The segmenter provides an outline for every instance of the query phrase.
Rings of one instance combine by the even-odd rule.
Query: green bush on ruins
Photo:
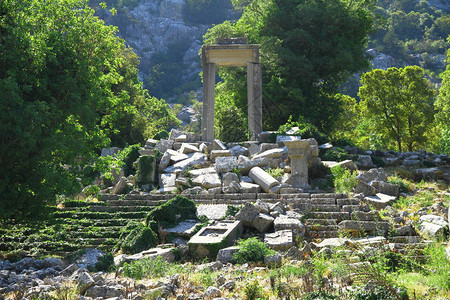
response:
[[[181,196],[177,196],[163,204],[152,209],[146,218],[145,222],[148,227],[149,221],[155,221],[163,227],[176,225],[180,221],[188,219],[196,219],[196,213],[197,211],[195,203],[191,200],[185,197]]]

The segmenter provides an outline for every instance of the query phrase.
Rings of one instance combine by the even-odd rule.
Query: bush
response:
[[[97,272],[101,271],[106,272],[111,272],[114,268],[114,257],[112,253],[107,253],[104,255],[99,257],[98,262],[95,264],[93,272]]]
[[[325,161],[336,161],[341,162],[339,161],[347,160],[349,157],[347,152],[343,149],[338,147],[333,147],[335,148],[323,150],[323,153],[320,154],[321,159]]]
[[[129,263],[125,263],[123,266],[123,275],[129,277],[139,280],[145,278],[157,277],[161,277],[169,274],[173,274],[175,270],[178,266],[171,264],[163,259],[160,255],[156,258],[147,258]]]
[[[150,221],[156,221],[160,225],[164,227],[176,225],[180,221],[188,219],[196,219],[196,214],[197,210],[194,202],[188,198],[178,195],[167,202],[163,204],[152,209],[146,217],[145,221],[147,226],[149,226]]]
[[[357,184],[356,173],[354,174],[351,173],[350,170],[342,168],[341,166],[336,166],[330,169],[333,176],[333,181],[335,189],[335,192],[340,193],[350,193]]]
[[[277,252],[273,250],[268,248],[264,243],[260,241],[255,237],[254,238],[250,238],[246,240],[242,240],[238,243],[239,249],[233,256],[232,260],[236,263],[241,264],[248,262],[264,262],[264,257],[268,255],[272,255]]]
[[[281,125],[280,126],[277,132],[280,135],[285,135],[287,131],[294,127],[298,127],[299,129],[295,135],[301,136],[302,139],[313,138],[320,144],[326,143],[328,141],[328,137],[323,133],[319,131],[317,127],[305,121],[301,116],[298,121],[292,121],[292,116],[290,116],[288,120],[285,124]]]
[[[121,231],[118,242],[115,247],[115,251],[120,250],[126,254],[134,254],[148,249],[156,246],[158,242],[158,239],[156,234],[151,228],[147,227],[140,223],[132,221],[128,223],[126,227]]]

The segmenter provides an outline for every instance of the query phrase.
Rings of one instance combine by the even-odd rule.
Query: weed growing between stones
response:
[[[243,240],[238,242],[239,249],[233,256],[233,260],[235,263],[242,264],[249,262],[264,262],[264,257],[268,255],[272,255],[276,253],[275,251],[268,248],[264,243],[260,241],[256,237]]]
[[[336,193],[345,193],[349,194],[357,184],[356,173],[352,174],[350,170],[345,169],[339,166],[336,166],[330,169],[333,176],[333,181]]]
[[[123,268],[123,275],[137,280],[144,279],[155,278],[159,278],[172,275],[176,273],[187,272],[189,270],[185,270],[183,266],[165,261],[162,257],[158,256],[156,259],[152,258],[144,258],[144,259],[128,263],[124,263]]]

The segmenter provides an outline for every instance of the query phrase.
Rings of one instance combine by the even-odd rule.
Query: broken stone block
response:
[[[175,186],[178,188],[182,189],[186,188],[190,188],[191,187],[191,183],[187,178],[183,177],[179,177],[175,179]]]
[[[166,237],[170,235],[174,237],[189,238],[194,234],[196,230],[196,226],[201,225],[201,223],[200,223],[195,220],[186,220],[181,222],[176,226],[172,228],[168,228],[162,229],[159,230],[159,234],[162,241],[166,241]]]
[[[214,163],[217,157],[227,157],[232,156],[231,152],[228,150],[212,150],[210,154],[210,160]]]
[[[245,203],[245,204],[237,214],[236,213],[235,219],[238,220],[242,221],[243,225],[246,226],[252,226],[253,219],[257,216],[259,215],[259,210],[252,204],[248,202]]]
[[[264,264],[270,267],[276,266],[281,264],[282,260],[282,255],[279,253],[277,253],[273,255],[268,255],[264,256]]]
[[[227,186],[231,184],[230,183],[234,181],[235,182],[239,182],[239,178],[238,175],[232,172],[227,172],[222,175],[222,180],[223,186]]]
[[[160,139],[162,140],[159,140],[155,147],[162,153],[164,153],[168,150],[171,150],[173,146],[174,140]]]
[[[303,237],[305,233],[306,228],[305,227],[301,222],[300,220],[296,219],[289,218],[281,216],[282,217],[277,217],[274,221],[274,227],[276,231],[287,230],[292,230],[295,236],[299,237]]]
[[[163,173],[159,175],[159,184],[160,188],[165,188],[172,187],[176,186],[176,174],[168,173]]]
[[[264,191],[269,192],[269,189],[274,186],[280,184],[278,181],[259,167],[255,167],[251,169],[249,173],[249,177],[257,184],[261,186],[261,187]]]
[[[201,152],[200,151],[196,146],[186,143],[182,143],[181,147],[179,151],[179,153],[186,154],[197,152]]]
[[[420,223],[419,224],[419,230],[424,233],[428,234],[430,237],[435,238],[443,237],[445,234],[445,232],[446,228],[442,226],[428,222],[422,222]]]
[[[275,211],[280,213],[281,214],[285,214],[286,212],[286,208],[283,203],[279,202],[278,202],[274,204],[270,207],[270,211]]]
[[[353,191],[353,192],[357,194],[361,193],[365,196],[371,196],[376,194],[376,188],[364,182],[365,181],[358,180],[358,182],[356,186]]]
[[[389,205],[390,205],[395,201],[396,197],[387,195],[381,193],[377,193],[375,196],[369,196],[364,198],[364,203],[365,201],[368,205],[372,205],[377,209],[382,209]]]
[[[161,158],[158,168],[158,171],[161,172],[167,167],[169,166],[170,162],[171,155],[170,152],[165,152]]]
[[[223,263],[224,264],[230,263],[232,262],[232,258],[235,253],[239,251],[239,247],[237,246],[233,246],[225,248],[219,250],[216,260],[217,260]]]
[[[270,211],[270,205],[268,203],[264,202],[259,199],[258,198],[254,205],[258,210],[262,213],[268,214]]]
[[[214,173],[216,173],[216,171],[214,167],[210,167],[206,168],[196,169],[188,171],[189,175],[189,176],[193,177],[197,177],[197,176],[209,174]]]
[[[232,155],[237,157],[241,155],[245,155],[244,156],[249,154],[248,151],[248,149],[242,146],[238,145],[235,146],[229,149]]]
[[[356,165],[361,169],[370,169],[374,167],[372,160],[370,155],[358,155],[358,160],[357,158]]]
[[[386,182],[387,180],[387,175],[384,169],[382,168],[378,168],[376,169],[374,168],[369,170],[358,175],[356,178],[357,179],[364,182],[368,184],[373,181],[381,181]]]
[[[241,192],[241,187],[239,183],[235,181],[232,181],[232,182],[227,185],[229,186],[224,186],[222,189],[223,193],[228,194],[238,193]]]
[[[185,171],[190,167],[204,167],[208,162],[207,157],[202,153],[197,152],[192,154],[190,154],[190,158],[181,161],[176,163],[175,164],[164,169],[164,172],[169,173],[181,173]]]
[[[388,231],[390,227],[388,222],[380,221],[381,222],[367,221],[345,220],[338,224],[340,230],[354,232],[362,231],[375,233],[379,233],[386,234]]]
[[[254,156],[253,159],[264,158],[281,158],[283,154],[284,150],[279,148],[277,148],[275,149],[268,150],[266,151],[261,153]]]
[[[379,193],[380,193],[393,196],[398,197],[399,193],[399,186],[394,184],[386,183],[388,182],[378,181],[372,181],[371,184],[371,186],[375,187],[378,194]]]
[[[233,245],[234,241],[240,237],[243,230],[242,223],[239,221],[225,221],[216,221],[211,225],[204,227],[188,241],[188,247],[192,257],[197,258],[206,258],[204,257],[216,258],[219,250]]]
[[[215,150],[227,150],[227,148],[223,143],[222,141],[216,139],[212,141],[209,147],[208,147],[210,152],[214,151]]]
[[[419,217],[419,222],[427,222],[431,223],[444,227],[448,226],[448,222],[443,217],[435,215],[424,215]]]
[[[187,136],[186,134],[182,134],[176,137],[175,138],[175,142],[178,143],[183,143],[187,141]]]
[[[111,191],[111,194],[124,194],[127,190],[128,186],[127,184],[127,180],[125,177],[121,177],[121,178],[117,184],[115,185]]]
[[[241,181],[240,183],[241,189],[240,189],[242,193],[260,193],[261,189],[261,188],[259,185],[251,183]]]
[[[208,148],[206,144],[205,143],[201,143],[199,147],[199,151],[205,154],[208,150]]]
[[[292,136],[282,135],[278,135],[276,138],[276,143],[277,143],[279,147],[281,147],[285,146],[284,142],[287,141],[297,140],[301,140],[301,137],[299,136]]]
[[[230,157],[217,157],[215,162],[215,166],[216,170],[219,174],[233,171],[238,166],[237,159],[236,157],[232,156]]]
[[[222,185],[221,181],[217,173],[211,173],[213,174],[209,174],[201,175],[193,179],[192,182],[195,185],[199,185],[203,187],[208,189],[210,188],[221,187]]]
[[[265,234],[264,243],[270,248],[277,251],[285,251],[291,248],[294,244],[293,235],[291,230],[281,230],[283,231],[278,231],[274,233],[269,233]]]
[[[263,214],[261,213],[255,217],[252,222],[252,226],[258,230],[259,232],[264,233],[268,231],[272,225],[274,221],[274,218],[266,214]]]

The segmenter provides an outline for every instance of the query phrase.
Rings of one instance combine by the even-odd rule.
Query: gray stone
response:
[[[244,226],[252,226],[253,219],[257,216],[259,215],[259,210],[254,205],[249,202],[246,202],[245,204],[237,214],[236,213],[235,219],[238,220],[242,221],[242,222]]]
[[[282,216],[280,216],[274,220],[274,227],[276,231],[285,230],[292,230],[295,236],[299,237],[303,237],[305,233],[306,228],[305,227],[301,222],[300,220],[296,219],[289,218]]]
[[[327,161],[322,161],[322,164],[329,168],[331,168],[337,166],[348,169],[353,171],[357,170],[357,167],[355,163],[351,160],[345,160],[341,162]]]
[[[302,252],[295,246],[293,246],[286,252],[285,256],[295,260],[299,260],[303,258]]]
[[[155,147],[162,153],[164,153],[168,150],[171,150],[173,146],[174,140],[161,139],[156,145]]]
[[[167,167],[169,166],[170,162],[171,155],[170,152],[165,152],[161,158],[158,168],[158,171],[161,172]]]
[[[232,262],[232,258],[235,253],[239,251],[239,247],[237,246],[232,246],[226,248],[220,249],[217,255],[217,260],[223,263],[224,264],[230,263]]]
[[[122,194],[126,193],[126,192],[128,188],[128,182],[127,178],[123,177],[122,177],[116,185],[115,185],[111,191],[111,194]]]
[[[230,151],[232,155],[237,157],[241,155],[243,155],[245,156],[249,154],[248,149],[242,146],[238,145],[235,146],[230,148],[229,151]]]
[[[288,149],[288,154],[291,161],[291,171],[290,184],[296,188],[309,189],[310,187],[308,183],[308,167],[307,162],[308,160],[308,156],[311,152],[311,144],[316,140],[312,139],[307,140],[293,141],[285,141],[285,144]],[[316,155],[311,154],[311,157]]]
[[[216,169],[213,167],[206,167],[208,168],[203,168],[191,170],[188,171],[189,175],[189,176],[193,177],[197,177],[197,176],[209,174],[216,173]]]
[[[215,166],[216,170],[219,174],[233,171],[238,165],[237,158],[233,156],[231,157],[217,157],[215,162]]]
[[[264,158],[281,158],[284,150],[279,148],[275,148],[277,149],[273,149],[265,151],[254,156],[253,159]]]
[[[214,298],[221,297],[221,291],[217,288],[213,286],[209,286],[205,292],[205,296],[211,299]]]
[[[419,230],[424,233],[428,234],[430,237],[435,238],[442,238],[445,234],[446,228],[442,226],[428,222],[424,221],[424,222],[419,223]]]
[[[274,221],[274,218],[266,214],[263,214],[261,213],[255,217],[252,222],[252,226],[258,230],[259,232],[264,233],[268,231],[272,225]]]
[[[217,157],[227,157],[232,156],[231,152],[228,150],[212,150],[210,154],[210,161],[214,163]]]
[[[417,234],[414,228],[410,225],[407,225],[400,227],[396,229],[396,232],[398,236],[413,236],[417,235]]]
[[[157,247],[155,248],[149,249],[136,254],[131,255],[127,255],[123,254],[114,257],[114,264],[117,266],[121,265],[126,262],[129,263],[135,261],[141,260],[145,258],[148,259],[155,259],[161,257],[164,261],[171,262],[175,261],[175,256],[173,252],[175,248],[173,247]]]
[[[269,233],[265,234],[264,243],[270,248],[279,251],[285,251],[291,248],[294,244],[293,235],[291,230],[281,230],[283,231],[278,231],[274,233]]]
[[[231,184],[231,182],[239,182],[239,178],[238,175],[232,172],[227,172],[222,175],[222,180],[223,186],[227,186]]]
[[[225,217],[228,205],[226,204],[206,204],[204,205],[198,205],[197,208],[197,215],[199,216],[203,215],[207,217],[211,220],[220,220],[224,218]]]
[[[439,168],[435,167],[431,168],[428,168],[416,169],[414,172],[420,176],[420,178],[424,179],[425,180],[435,179],[440,179],[442,176],[442,172]]]
[[[364,182],[368,184],[372,182],[373,181],[381,181],[386,182],[387,180],[387,175],[384,169],[380,168],[377,169],[375,168],[369,170],[358,175],[356,178],[357,179]]]
[[[115,156],[115,154],[117,154],[120,150],[121,152],[121,149],[117,147],[113,147],[109,148],[102,148],[101,155],[102,157],[109,156]]]
[[[170,159],[170,163],[173,164],[174,164],[189,158],[189,157],[191,157],[186,154],[181,154],[175,151],[168,151],[165,153],[169,153],[171,154]]]
[[[101,257],[105,255],[106,254],[102,251],[97,249],[86,249],[85,253],[80,257],[77,259],[75,263],[81,268],[85,268],[94,267]]]
[[[93,286],[86,290],[85,296],[87,297],[96,298],[100,298],[105,299],[106,297],[107,289],[109,289],[105,286]]]
[[[240,184],[242,194],[243,193],[258,193],[261,191],[261,187],[257,184],[250,183],[241,181]]]
[[[368,205],[372,205],[377,209],[382,209],[390,205],[395,201],[396,197],[387,195],[380,193],[375,194],[377,195],[365,197],[364,200]]]
[[[257,200],[254,205],[259,211],[261,213],[263,213],[268,214],[270,211],[270,205],[268,203],[261,201],[263,200],[258,199]]]
[[[282,186],[283,185],[279,184],[274,186],[270,188],[269,187],[268,193],[275,194],[281,193],[280,192],[280,191],[282,187]]]
[[[376,188],[376,192],[397,197],[398,197],[399,193],[399,186],[397,185],[381,181],[372,181],[371,184],[373,186]]]
[[[168,173],[163,173],[159,175],[159,186],[162,188],[174,187],[176,184],[176,174]]]
[[[370,155],[358,155],[358,160],[357,158],[356,165],[361,169],[370,169],[374,167],[372,160]]]
[[[424,215],[419,217],[419,222],[427,222],[435,224],[443,227],[447,227],[448,226],[448,222],[443,217],[435,215]]]
[[[402,163],[403,166],[407,166],[407,167],[411,166],[415,166],[420,165],[421,161],[422,160],[416,159],[412,159],[406,158],[408,159],[404,159]]]
[[[196,152],[189,158],[182,161],[176,163],[172,166],[167,167],[164,171],[164,172],[169,173],[181,173],[185,171],[190,167],[204,167],[207,163],[207,158],[204,154],[197,152]]]
[[[233,194],[241,192],[241,187],[239,183],[235,181],[233,181],[229,183],[228,186],[223,186],[222,190],[224,194]]]
[[[351,243],[351,240],[347,238],[328,238],[323,240],[322,241],[322,242],[314,245],[318,248],[329,247],[341,247],[347,245]]]
[[[60,274],[62,276],[68,277],[72,275],[75,271],[79,269],[78,265],[76,264],[71,264],[61,271]]]
[[[196,146],[186,143],[182,143],[181,147],[179,151],[182,154],[187,154],[196,152],[200,152],[200,151]]]
[[[249,177],[257,184],[261,186],[261,187],[264,191],[269,192],[269,189],[274,186],[279,184],[279,182],[259,167],[255,167],[251,169],[249,173]]]
[[[275,266],[281,265],[282,259],[282,255],[279,253],[275,253],[277,254],[269,255],[264,256],[264,264],[270,267]]]
[[[326,258],[327,259],[331,258],[332,254],[332,250],[331,249],[327,247],[322,247],[324,248],[321,248],[317,254],[322,257]]]
[[[285,214],[286,212],[286,208],[283,203],[279,202],[274,203],[276,204],[271,205],[270,210],[270,211],[274,212],[273,211],[279,212],[281,214]]]
[[[278,135],[276,138],[276,143],[277,143],[279,147],[281,147],[285,146],[284,142],[286,141],[301,140],[301,137],[299,136],[294,136],[282,135]]]
[[[208,189],[210,188],[221,187],[222,183],[220,179],[218,174],[214,173],[213,174],[209,174],[201,175],[193,179],[192,181],[194,185],[199,185],[203,187]]]
[[[227,150],[227,148],[223,143],[222,141],[216,139],[212,141],[209,147],[208,147],[210,152],[214,151],[215,150]]]
[[[85,293],[87,289],[88,289],[95,284],[95,282],[89,273],[84,269],[80,269],[71,275],[70,279],[74,281],[76,283],[78,290],[81,295]]]
[[[358,180],[357,184],[353,191],[353,192],[357,194],[361,193],[362,194],[365,196],[371,196],[376,194],[376,188],[364,182],[365,181]]]

